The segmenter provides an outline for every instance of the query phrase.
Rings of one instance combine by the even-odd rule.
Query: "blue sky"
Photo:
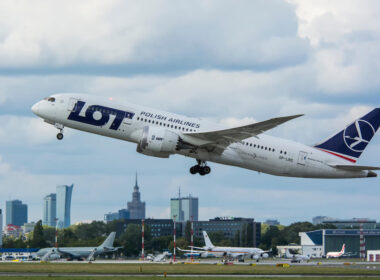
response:
[[[31,105],[44,97],[57,92],[78,92],[114,98],[187,115],[206,118],[229,125],[235,125],[285,115],[304,113],[304,117],[295,120],[273,130],[270,134],[314,145],[379,104],[380,18],[378,1],[352,1],[257,0],[253,1],[82,1],[0,1],[0,188],[3,208],[7,199],[21,199],[29,205],[29,220],[36,221],[42,217],[42,197],[54,191],[56,185],[74,183],[72,206],[72,221],[102,220],[104,213],[123,208],[131,197],[135,171],[139,173],[142,198],[147,203],[147,217],[169,218],[169,199],[177,194],[179,186],[183,195],[199,196],[201,220],[221,216],[253,217],[260,221],[270,218],[285,224],[322,215],[340,218],[368,217],[380,220],[380,198],[379,179],[345,180],[322,180],[283,178],[211,163],[212,173],[204,177],[190,175],[187,169],[195,163],[192,159],[174,156],[169,159],[157,159],[138,154],[134,144],[67,129],[63,142],[55,140],[56,130],[33,115],[30,110]],[[359,164],[380,165],[380,137],[376,136],[360,159]]]

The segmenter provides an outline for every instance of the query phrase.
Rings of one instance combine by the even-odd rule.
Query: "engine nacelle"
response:
[[[269,257],[268,253],[263,253],[262,256],[262,258],[268,258]]]
[[[143,128],[142,136],[139,143],[137,147],[137,152],[147,155],[157,157],[163,158],[167,158],[176,151],[178,142],[179,142],[180,138],[177,134],[171,131],[158,127],[151,127],[147,126]]]
[[[255,254],[256,255],[252,255],[251,258],[254,260],[259,260],[260,258],[260,256]]]

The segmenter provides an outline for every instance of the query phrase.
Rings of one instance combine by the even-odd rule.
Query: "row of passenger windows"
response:
[[[161,126],[168,127],[181,130],[184,131],[188,131],[193,132],[197,131],[195,129],[191,129],[178,126],[171,124],[167,124],[162,122],[151,120],[146,119],[138,117],[137,116],[137,120],[140,121],[146,122],[154,124]]]
[[[275,149],[273,148],[268,147],[260,145],[257,145],[252,143],[244,142],[243,140],[243,145],[249,146],[255,148],[259,149],[266,150],[270,151],[275,152]],[[286,151],[282,151],[281,149],[280,154],[282,154],[286,155],[287,153]]]

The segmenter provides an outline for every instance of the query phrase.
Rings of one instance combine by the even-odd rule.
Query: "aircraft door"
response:
[[[308,152],[300,151],[299,154],[298,160],[298,164],[301,165],[305,166],[306,165],[307,153]]]
[[[124,112],[125,110],[125,115],[123,119],[123,124],[127,125],[131,125],[132,124],[132,120],[135,114],[134,110],[132,108],[128,107],[123,107]]]
[[[78,101],[78,99],[72,98],[70,98],[68,104],[68,111],[75,111],[76,105]]]

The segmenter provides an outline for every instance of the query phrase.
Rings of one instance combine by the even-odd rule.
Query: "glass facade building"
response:
[[[176,219],[178,222],[187,221],[193,219],[193,221],[198,221],[198,213],[199,205],[198,198],[189,195],[188,197],[184,197],[172,198],[170,203],[171,207],[171,219],[174,219],[174,215]]]
[[[60,228],[64,228],[69,227],[71,223],[70,219],[71,215],[71,199],[72,195],[73,185],[69,186],[65,185],[61,185],[56,187],[56,217],[58,220],[58,224]]]
[[[56,205],[56,194],[52,193],[52,194],[45,196],[43,200],[43,219],[42,221],[43,225],[54,227],[56,226],[56,212],[57,214]]]
[[[6,225],[10,224],[18,226],[21,226],[28,221],[28,210],[27,205],[22,203],[22,201],[18,200],[12,200],[10,201],[6,201]]]

